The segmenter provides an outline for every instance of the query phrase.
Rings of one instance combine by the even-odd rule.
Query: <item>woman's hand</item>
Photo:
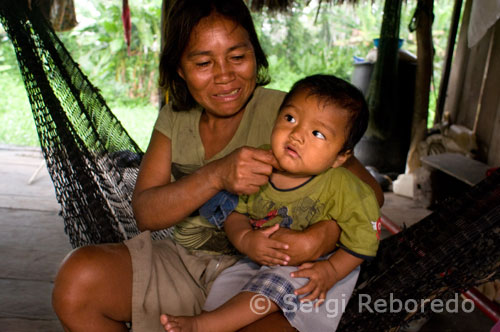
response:
[[[340,229],[336,222],[330,220],[326,220],[315,223],[302,231],[296,231],[285,228],[281,228],[272,235],[271,238],[289,245],[289,249],[282,251],[290,257],[288,264],[296,266],[309,261],[313,261],[322,256],[332,251],[335,247],[340,235]]]
[[[215,170],[212,175],[212,179],[220,190],[224,189],[239,195],[244,194],[251,194],[257,192],[259,187],[267,183],[269,177],[272,172],[273,168],[279,168],[279,165],[271,151],[248,147],[241,147],[225,157],[213,162]]]

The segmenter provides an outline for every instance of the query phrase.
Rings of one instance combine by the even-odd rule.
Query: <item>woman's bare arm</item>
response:
[[[371,175],[356,157],[352,156],[342,165],[364,182],[368,184],[374,191],[375,195],[380,207],[382,207],[384,200],[384,194],[380,186],[373,176]]]
[[[239,194],[249,194],[257,191],[260,185],[266,183],[276,161],[270,152],[251,148],[241,148],[225,157],[205,165],[192,174],[186,176],[174,182],[170,182],[171,174],[171,139],[154,130],[150,143],[142,161],[132,199],[132,205],[139,229],[144,230],[157,230],[170,227],[189,215],[218,192],[224,189]]]
[[[330,220],[326,220],[315,223],[302,231],[296,231],[285,228],[281,228],[270,237],[273,239],[288,244],[290,248],[281,251],[286,254],[291,258],[287,265],[299,265],[305,262],[313,261],[330,252],[334,249],[340,236],[340,229],[336,222]]]
[[[217,188],[211,181],[208,167],[201,169],[196,173],[171,184],[171,141],[165,136],[154,130],[150,143],[141,163],[137,180],[132,199],[132,205],[139,229],[144,230],[157,230],[169,227],[190,214],[212,196],[217,193]]]

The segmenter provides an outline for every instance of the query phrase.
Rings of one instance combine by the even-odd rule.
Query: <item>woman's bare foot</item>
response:
[[[162,314],[160,317],[160,322],[164,327],[165,331],[172,332],[193,332],[202,331],[198,327],[198,320],[196,316],[192,317],[186,316],[173,316]]]

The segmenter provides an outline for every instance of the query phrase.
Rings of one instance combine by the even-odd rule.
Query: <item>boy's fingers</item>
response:
[[[307,262],[304,263],[299,266],[298,267],[298,271],[299,271],[311,268],[313,265],[313,263]]]
[[[321,292],[318,298],[318,300],[315,304],[315,307],[319,307],[320,306],[324,303],[326,298],[326,294],[325,292]]]
[[[289,245],[286,243],[275,240],[270,240],[270,246],[275,249],[281,249],[285,250],[289,248]]]
[[[320,293],[319,289],[318,288],[314,288],[312,292],[311,292],[306,296],[300,299],[300,302],[312,301],[311,302],[315,300],[319,297]]]
[[[315,289],[315,286],[310,282],[307,283],[307,284],[300,288],[295,290],[295,295],[302,295],[310,293]]]
[[[272,260],[274,264],[285,265],[287,265],[290,258],[288,255],[284,254],[278,250],[274,250],[274,249],[268,252],[266,256],[271,260]]]
[[[310,269],[307,267],[299,267],[299,269],[298,270],[291,273],[290,275],[295,278],[309,278],[310,276]]]
[[[272,226],[261,230],[263,234],[269,237],[279,229],[279,224],[276,224]],[[277,242],[279,241],[274,241]]]

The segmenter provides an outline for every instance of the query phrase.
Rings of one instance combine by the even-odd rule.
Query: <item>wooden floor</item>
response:
[[[54,190],[39,150],[0,145],[0,262],[2,262],[0,270],[0,332],[43,331],[62,331],[55,315],[52,310],[50,297],[53,285],[53,280],[60,262],[71,249],[68,239],[64,232],[62,218],[58,215],[59,207],[56,201]],[[466,332],[489,332],[494,323],[477,310],[470,314],[442,314],[434,316],[419,330],[425,332],[435,331]],[[409,226],[430,212],[421,208],[410,199],[387,193],[383,213],[400,225],[405,224]]]
[[[59,209],[53,187],[42,159],[40,151],[32,149],[15,149],[10,147],[0,146],[0,260],[2,264],[0,271],[0,331],[63,331],[52,309],[50,297],[54,278],[60,262],[71,248],[63,229],[62,218],[58,215]],[[31,184],[27,183],[38,169],[42,166]]]

